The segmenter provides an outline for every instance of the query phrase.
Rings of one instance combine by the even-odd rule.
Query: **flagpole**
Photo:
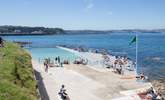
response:
[[[136,32],[136,75],[138,75],[137,69],[138,67],[138,34]]]

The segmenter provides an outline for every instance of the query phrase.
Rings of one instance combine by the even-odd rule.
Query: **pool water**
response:
[[[37,61],[42,60],[46,58],[51,58],[49,59],[53,60],[57,57],[59,56],[61,61],[68,60],[69,62],[73,62],[74,60],[78,58],[78,56],[73,53],[67,51],[57,48],[34,48],[32,49],[28,48],[28,49],[32,55],[32,56],[34,60],[39,60]]]

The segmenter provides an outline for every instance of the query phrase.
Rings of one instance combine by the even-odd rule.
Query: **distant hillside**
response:
[[[103,31],[99,30],[67,30],[65,31],[67,35],[68,34],[99,34],[102,33],[100,34],[104,33],[102,34],[113,33],[163,33],[164,34],[165,33],[165,29],[154,29],[150,30],[144,29],[124,29],[122,30],[101,30]]]
[[[165,34],[165,29],[149,29],[151,30],[147,29],[128,29],[112,30],[64,30],[61,28],[50,28],[40,27],[36,27],[20,26],[12,26],[7,25],[3,26],[0,26],[0,35],[49,35],[64,34],[99,34],[120,33],[160,33]]]
[[[59,28],[52,28],[38,27],[34,27],[20,26],[0,26],[0,35],[48,35],[46,34],[52,35],[57,34],[61,34],[65,33],[63,29]]]

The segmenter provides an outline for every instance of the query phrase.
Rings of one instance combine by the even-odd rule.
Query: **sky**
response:
[[[165,0],[0,0],[0,25],[10,25],[33,26],[55,27],[59,27],[68,30],[81,30],[85,29],[98,30],[125,29],[156,29],[165,28]]]

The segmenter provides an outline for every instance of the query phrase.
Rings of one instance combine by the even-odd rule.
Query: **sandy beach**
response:
[[[59,99],[58,93],[62,84],[64,84],[66,87],[67,92],[71,100],[110,100],[124,96],[124,95],[120,93],[120,92],[128,90],[136,89],[140,88],[149,87],[149,84],[151,83],[147,83],[143,84],[138,82],[137,83],[135,79],[121,79],[121,76],[114,73],[107,69],[107,71],[99,71],[87,66],[83,65],[78,65],[72,64],[68,65],[64,65],[64,67],[57,67],[49,68],[49,69],[48,73],[44,72],[44,66],[36,61],[32,60],[34,69],[35,70],[41,74],[43,83],[45,87],[50,100],[59,100],[58,97]]]

